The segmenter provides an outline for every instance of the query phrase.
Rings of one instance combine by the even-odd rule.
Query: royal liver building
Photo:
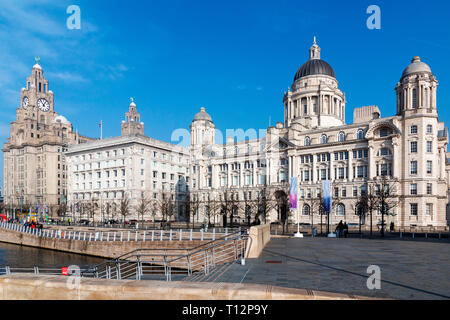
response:
[[[426,226],[443,227],[447,225],[448,181],[448,171],[446,151],[448,142],[448,129],[439,121],[436,95],[438,82],[428,65],[416,56],[404,71],[395,88],[397,96],[397,114],[383,118],[377,106],[369,106],[355,109],[353,124],[345,124],[345,95],[340,89],[333,68],[321,58],[321,50],[315,40],[310,50],[309,60],[300,67],[295,76],[292,86],[283,96],[284,122],[268,128],[265,138],[235,140],[228,138],[226,144],[215,144],[215,127],[211,118],[203,108],[195,117],[191,125],[191,197],[202,204],[202,214],[207,217],[215,216],[241,220],[250,215],[266,222],[287,221],[317,224],[321,219],[320,200],[323,180],[331,181],[333,201],[332,210],[333,221],[343,220],[349,223],[368,223],[367,205],[361,210],[361,200],[371,196],[374,203],[382,194],[388,207],[383,216],[385,223],[397,226]],[[299,182],[297,210],[290,210],[288,200],[290,177],[297,177]],[[373,225],[381,222],[381,209],[375,206],[372,210]]]

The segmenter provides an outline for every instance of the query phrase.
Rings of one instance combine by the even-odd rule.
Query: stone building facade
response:
[[[51,215],[56,215],[66,201],[67,195],[67,165],[65,157],[65,152],[69,145],[81,143],[92,140],[73,131],[72,125],[64,116],[58,115],[54,107],[54,94],[49,88],[49,83],[44,76],[44,71],[38,62],[32,67],[32,74],[27,78],[26,87],[21,89],[21,106],[16,110],[17,118],[10,126],[10,135],[2,150],[4,154],[4,192],[5,206],[12,217],[16,211],[33,206],[32,211],[36,213],[36,207],[39,212]]]
[[[395,195],[386,223],[394,222],[396,226],[424,226],[447,227],[447,212],[449,177],[449,168],[447,160],[448,130],[439,119],[437,108],[437,81],[429,66],[416,56],[404,71],[395,88],[397,95],[397,114],[382,118],[378,106],[355,108],[353,124],[345,124],[345,95],[340,89],[333,68],[321,58],[321,50],[315,41],[310,50],[310,58],[296,73],[292,87],[283,95],[284,122],[268,128],[266,137],[239,141],[229,137],[226,144],[215,144],[215,127],[210,115],[203,109],[195,116],[191,126],[191,193],[194,197],[211,198],[220,203],[224,203],[224,196],[237,199],[235,218],[244,220],[246,211],[241,204],[261,197],[261,192],[278,200],[265,219],[271,222],[288,219],[292,222],[316,223],[320,217],[312,202],[320,195],[323,180],[331,181],[333,201],[332,212],[333,221],[343,220],[349,223],[359,223],[358,206],[361,196],[384,185],[393,187],[391,194]],[[290,177],[297,177],[299,182],[298,210],[289,210],[286,199],[289,192]],[[379,209],[374,211],[373,224],[380,223],[381,217]],[[203,214],[207,213],[208,208],[203,208]]]
[[[187,209],[189,174],[189,149],[169,143],[154,139],[144,135],[144,123],[140,121],[140,116],[137,110],[136,104],[132,102],[121,125],[123,134],[119,137],[109,138],[71,146],[66,153],[68,168],[68,194],[70,213],[74,218],[92,218],[84,207],[90,203],[95,203],[95,220],[115,219],[119,220],[123,218],[120,213],[121,202],[125,197],[130,201],[128,206],[130,214],[125,217],[126,220],[141,219],[136,209],[143,199],[149,202],[144,219],[161,219],[161,205],[165,200],[173,206],[173,214],[172,218],[185,219]]]

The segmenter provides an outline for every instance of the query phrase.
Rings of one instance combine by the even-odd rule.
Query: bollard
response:
[[[402,238],[402,232],[400,232],[400,238]]]
[[[107,236],[107,242],[109,242],[109,237],[110,233],[108,231]]]
[[[426,232],[425,234],[425,238],[427,239],[428,238],[428,234]]]
[[[160,241],[163,241],[163,235],[164,231],[162,230],[160,230]]]
[[[192,238],[192,234],[193,230],[191,228],[190,231],[190,241],[194,240]]]
[[[213,240],[215,240],[215,227],[213,230]]]
[[[415,238],[415,234],[413,232],[412,236],[413,240]]]
[[[152,230],[152,236],[151,241],[154,241],[154,230]]]
[[[89,241],[91,241],[92,235],[92,233],[90,233],[89,236]]]
[[[136,243],[138,240],[138,231],[136,231],[135,238]]]
[[[170,229],[170,232],[169,241],[172,241],[172,229]]]
[[[145,242],[146,238],[146,231],[144,231],[143,236],[143,242]]]
[[[84,239],[82,240],[86,241],[86,232],[84,232]]]
[[[441,234],[439,232],[439,241],[441,238]]]
[[[179,241],[182,241],[182,229],[180,229],[179,232]]]
[[[100,231],[100,241],[103,241],[103,232]]]
[[[78,240],[81,240],[81,230],[78,235]]]
[[[201,241],[205,240],[204,239],[204,236],[203,229],[201,229]]]
[[[123,232],[119,233],[121,234],[120,240],[122,243],[123,239]]]
[[[113,239],[114,243],[116,240],[116,232],[114,232]]]
[[[128,231],[128,241],[130,241],[130,231]]]

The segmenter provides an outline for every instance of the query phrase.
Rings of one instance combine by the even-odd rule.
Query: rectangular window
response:
[[[427,125],[427,133],[431,133],[430,134],[432,133],[433,126],[431,125]]]
[[[415,141],[413,142],[411,142],[410,145],[410,152],[413,153],[417,153],[417,142]]]
[[[344,168],[339,168],[339,179],[344,179]]]
[[[387,176],[388,174],[388,165],[386,164],[382,164],[381,167],[381,176]]]
[[[413,216],[417,216],[418,214],[418,205],[417,203],[414,203],[410,204],[410,214]]]
[[[326,179],[327,175],[326,177],[327,171],[326,169],[321,169],[321,180],[326,180]]]
[[[417,131],[417,127],[418,126],[414,125],[412,126],[411,127],[411,132],[410,130],[411,134],[417,134],[418,130]]]
[[[346,192],[346,188],[344,186],[342,189],[342,197],[346,197],[347,196]]]
[[[417,175],[417,161],[411,161],[410,164],[410,174],[413,175]]]
[[[427,185],[427,195],[432,195],[432,185],[433,184],[429,183]]]
[[[427,152],[430,153],[432,152],[433,142],[431,141],[427,141]]]
[[[357,169],[357,177],[360,178],[364,177],[364,167],[362,166],[358,166]]]
[[[417,184],[411,184],[410,187],[410,194],[413,195],[417,195]]]
[[[432,204],[426,204],[426,214],[427,216],[431,216],[432,214]]]
[[[427,161],[427,174],[432,174],[432,169],[433,165],[432,161]]]
[[[357,197],[358,195],[357,191],[357,187],[355,185],[353,188],[353,197]]]

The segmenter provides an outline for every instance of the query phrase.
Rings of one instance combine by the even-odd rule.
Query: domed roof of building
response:
[[[200,112],[199,112],[194,116],[194,120],[192,121],[202,120],[211,121],[212,123],[212,119],[210,115],[206,112],[205,108],[201,107],[203,108],[200,108]]]
[[[294,82],[299,79],[307,76],[314,75],[326,75],[331,77],[336,78],[335,73],[333,69],[326,61],[319,59],[312,59],[303,64],[298,70],[295,76]]]
[[[55,123],[60,122],[64,124],[70,124],[70,123],[64,116],[60,115],[59,115],[53,119],[52,123]]]
[[[426,64],[427,63],[422,62],[420,57],[416,56],[412,60],[410,65],[405,69],[402,75],[402,78],[408,75],[415,73],[424,72],[432,74],[431,68]]]

